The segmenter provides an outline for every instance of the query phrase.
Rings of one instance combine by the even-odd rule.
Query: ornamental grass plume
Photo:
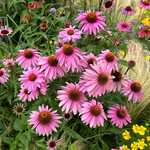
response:
[[[143,92],[144,96],[140,102],[136,104],[135,104],[131,101],[127,103],[127,109],[129,113],[133,124],[137,122],[139,117],[140,117],[141,112],[145,109],[148,104],[150,104],[150,85],[149,87],[150,79],[150,71],[149,73],[150,66],[149,61],[144,58],[148,55],[150,55],[150,53],[147,49],[147,48],[142,45],[142,44],[135,40],[131,40],[127,42],[128,52],[124,59],[122,55],[118,56],[122,59],[122,58],[127,61],[132,60],[133,60],[137,63],[136,64],[134,67],[135,72],[131,70],[130,69],[126,75],[126,77],[130,78],[132,81],[136,81],[135,80],[141,84],[143,89],[142,94]],[[122,72],[126,72],[127,68],[128,67],[122,66]]]
[[[86,143],[82,141],[82,143],[80,140],[76,140],[72,145],[75,149],[80,150],[86,150],[88,146],[87,145]]]

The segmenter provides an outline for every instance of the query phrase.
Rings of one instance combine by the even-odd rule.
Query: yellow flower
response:
[[[122,148],[122,150],[130,150],[127,145],[123,145]]]
[[[146,148],[143,148],[148,145],[143,141],[140,141],[138,138],[139,143],[139,147],[141,150]]]
[[[150,141],[150,136],[147,136],[147,141]]]
[[[139,133],[139,131],[140,127],[136,124],[137,125],[133,125],[132,129],[134,132],[135,133]]]
[[[147,130],[144,126],[140,126],[139,133],[140,135],[144,135],[145,134],[145,130]]]
[[[137,150],[139,146],[139,143],[137,142],[133,142],[132,144],[131,142],[131,147],[132,149],[130,150]]]
[[[119,51],[120,54],[123,55],[126,53],[123,51]]]
[[[150,26],[150,18],[148,17],[144,18],[145,19],[141,22],[145,25],[146,25]]]
[[[63,12],[60,12],[60,16],[62,13]]]
[[[129,133],[126,129],[125,132],[122,133],[123,137],[125,140],[129,140],[131,138],[130,133],[130,131]]]
[[[50,41],[48,42],[51,44],[54,42]]]
[[[150,59],[150,56],[147,56],[145,57],[147,61],[148,60]]]

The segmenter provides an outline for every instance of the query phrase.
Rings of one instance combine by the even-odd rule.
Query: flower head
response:
[[[100,16],[102,17],[98,16],[102,14],[102,12],[98,12],[94,13],[93,11],[92,13],[90,9],[89,11],[86,12],[88,13],[83,13],[79,14],[79,18],[78,16],[75,20],[79,22],[80,20],[81,22],[79,26],[80,29],[82,26],[82,30],[88,34],[86,35],[92,34],[93,31],[94,35],[96,35],[96,31],[104,30],[104,26],[106,26],[105,22],[104,24],[105,18],[104,20],[105,16]]]
[[[122,145],[119,150],[130,150],[127,145]]]
[[[90,96],[94,96],[95,97],[100,96],[106,92],[110,91],[110,85],[112,81],[111,79],[115,78],[112,76],[111,75],[111,69],[108,65],[107,67],[103,62],[101,65],[95,65],[97,64],[91,65],[91,68],[86,69],[82,76],[81,75],[81,80],[79,82],[81,86],[80,90],[84,92],[88,92],[89,97]]]
[[[91,66],[91,64],[94,65],[94,63],[97,64],[98,60],[96,56],[92,53],[88,54],[90,55],[84,56],[84,60],[81,61],[83,67],[84,66],[86,68],[91,68],[90,64]]]
[[[64,43],[64,41],[60,39],[59,39],[53,43],[55,44],[59,47],[62,47]]]
[[[128,98],[128,102],[132,97],[133,95],[133,103],[136,103],[138,101],[136,100],[141,101],[142,99],[142,97],[144,97],[143,93],[140,91],[143,90],[141,84],[140,83],[135,81],[136,82],[134,82],[130,80],[128,80],[129,83],[127,87],[123,87],[122,89],[124,90],[120,93],[126,93],[123,95],[128,95],[129,94]]]
[[[136,124],[137,125],[133,125],[132,129],[134,133],[139,133],[140,127]]]
[[[52,55],[50,56],[42,57],[39,62],[39,66],[40,64],[41,66],[40,70],[43,71],[44,75],[47,80],[50,79],[52,81],[54,79],[56,79],[57,75],[57,74],[61,76],[61,78],[64,74],[64,73],[61,67],[60,66],[60,61],[56,56]]]
[[[104,12],[110,11],[111,10],[115,7],[116,3],[115,0],[107,0],[102,7],[103,7]]]
[[[22,114],[25,110],[25,108],[23,104],[18,104],[13,107],[13,112],[17,114],[15,115],[19,115]]]
[[[131,138],[130,133],[130,131],[129,133],[126,129],[125,132],[122,133],[122,135],[125,140],[129,140]]]
[[[82,105],[81,114],[80,112],[81,117],[81,121],[82,119],[83,123],[90,124],[90,128],[92,127],[96,128],[97,124],[99,127],[100,125],[104,126],[104,119],[107,120],[105,113],[103,109],[103,107],[101,103],[99,101],[96,105],[96,100],[93,99],[91,102],[86,102],[83,104]]]
[[[150,10],[150,2],[147,0],[141,0],[140,3],[140,5],[139,5],[142,9],[146,10],[148,7]]]
[[[2,60],[5,67],[10,67],[14,65],[14,63],[13,58],[9,58],[11,59],[4,59]]]
[[[76,116],[77,112],[81,112],[81,107],[83,106],[81,106],[87,99],[81,91],[79,91],[79,84],[67,83],[66,81],[67,86],[61,86],[62,90],[58,90],[57,93],[58,94],[57,99],[61,101],[59,104],[59,108],[60,106],[64,106],[62,108],[62,111],[66,110],[66,113],[74,111],[73,112]]]
[[[37,100],[38,96],[38,92],[35,90],[30,90],[30,91],[26,88],[22,87],[19,94],[17,95],[19,98],[20,101],[21,99],[23,103],[27,98],[28,101],[35,100],[35,97]]]
[[[6,82],[7,82],[9,76],[4,68],[1,68],[0,71],[0,83],[2,84]]]
[[[129,24],[127,23],[129,22],[121,22],[116,26],[118,27],[120,31],[130,31],[130,29],[131,25]]]
[[[111,110],[108,110],[108,116],[106,117],[111,118],[112,118],[111,121],[112,122],[114,122],[111,124],[116,124],[116,126],[119,126],[117,127],[122,128],[124,123],[124,125],[127,125],[128,124],[127,121],[131,123],[131,119],[129,114],[128,113],[126,109],[126,106],[120,106],[122,107],[118,106],[113,106],[115,107],[110,107]]]
[[[66,71],[66,72],[70,70],[70,68],[72,72],[74,72],[76,68],[77,72],[81,71],[81,67],[80,60],[83,60],[83,54],[85,54],[85,52],[81,52],[79,48],[73,47],[72,45],[68,44],[67,44],[62,47],[57,49],[56,52],[59,52],[56,55],[56,56],[60,61],[60,65],[61,67],[64,66]]]
[[[72,119],[72,113],[70,112],[66,113],[65,114],[64,112],[63,117],[66,121],[70,121],[68,120]]]
[[[52,108],[51,107],[49,110],[47,105],[45,109],[43,103],[41,108],[41,106],[39,106],[39,111],[41,112],[33,111],[32,111],[29,117],[32,118],[28,120],[29,124],[29,125],[33,125],[34,126],[30,129],[34,129],[36,126],[36,135],[38,132],[40,136],[42,133],[44,137],[45,133],[48,137],[50,133],[51,135],[53,129],[56,133],[57,131],[56,127],[59,127],[60,126],[56,123],[62,123],[57,119],[61,119],[63,117],[60,117],[57,113],[56,115],[57,110],[51,112]]]
[[[111,52],[107,49],[107,50],[102,51],[102,55],[101,53],[98,58],[100,64],[101,62],[105,64],[105,65],[110,67],[110,69],[117,70],[118,72],[118,67],[117,60],[118,60],[120,59],[116,58],[116,56]]]
[[[22,22],[28,22],[29,18],[30,20],[32,16],[28,15],[30,14],[28,13],[26,14],[25,14],[22,20],[24,21]]]
[[[148,26],[144,26],[142,29],[142,31],[141,29],[138,33],[142,38],[145,37],[150,37],[150,28],[149,30]]]
[[[145,131],[147,130],[144,126],[140,126],[139,129],[139,134],[141,135],[145,135]]]
[[[7,27],[8,26],[2,26],[0,29],[0,34],[1,36],[5,36],[6,35],[7,36],[13,32],[13,30],[12,29]]]
[[[135,9],[134,8],[130,6],[127,6],[122,8],[122,13],[124,14],[133,15],[135,13]]]
[[[71,41],[76,42],[76,40],[81,38],[82,31],[78,30],[79,29],[75,29],[74,30],[75,26],[72,27],[70,24],[69,28],[63,29],[63,31],[59,32],[59,37],[64,39],[62,40],[66,42],[67,42]]]
[[[24,74],[20,76],[22,77],[17,80],[21,81],[22,84],[21,87],[25,87],[26,88],[30,91],[31,90],[36,90],[37,88],[41,88],[41,84],[44,82],[45,82],[44,74],[41,72],[39,68],[29,68],[28,71],[23,71]]]
[[[55,8],[51,8],[50,11],[51,12],[56,12],[56,9]]]
[[[40,25],[40,29],[46,29],[49,25],[47,23],[43,23]]]
[[[112,83],[111,81],[110,88],[111,86],[110,91],[114,90],[113,91],[115,92],[116,90],[119,91],[120,91],[122,86],[127,86],[128,84],[128,79],[123,77],[125,76],[123,75],[122,75],[121,71],[113,70],[112,69],[111,75],[112,75],[116,78],[111,79],[114,81]]]
[[[143,24],[148,26],[149,28],[150,24],[150,17],[145,17],[147,18],[144,18],[142,22]]]
[[[60,144],[59,140],[58,140],[55,138],[51,139],[53,138],[51,136],[50,141],[49,139],[46,143],[47,147],[47,150],[56,150],[57,148],[57,146],[58,148]]]
[[[131,143],[131,146],[132,150],[138,150],[139,146],[139,143],[138,142],[135,142]]]
[[[22,66],[20,67],[25,69],[31,67],[31,66],[36,67],[38,66],[38,62],[40,57],[42,56],[38,55],[41,53],[39,52],[35,49],[26,49],[22,50],[19,50],[20,53],[18,55],[16,59],[16,62],[20,62],[18,64]]]

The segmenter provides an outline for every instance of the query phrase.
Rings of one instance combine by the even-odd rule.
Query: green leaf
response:
[[[83,140],[85,139],[78,134],[78,133],[73,130],[69,129],[66,133],[71,137],[76,139]]]
[[[3,125],[2,121],[0,121],[0,129],[6,130],[4,129],[6,129],[4,123]]]
[[[27,150],[28,146],[28,138],[23,134],[19,134],[17,138],[25,147]]]
[[[125,60],[120,59],[119,61],[124,65],[128,67],[128,62]]]
[[[110,150],[108,145],[101,139],[100,142],[101,140],[102,148],[104,150]]]
[[[18,131],[20,131],[21,127],[21,120],[17,119],[16,119],[13,125],[13,128]]]
[[[11,145],[13,141],[14,143],[14,139],[11,137],[4,137],[2,138],[4,142],[10,145],[10,143]]]
[[[118,134],[122,134],[123,132],[123,130],[118,128],[111,128],[107,131],[111,131],[113,133]]]
[[[44,143],[36,143],[37,146],[43,148],[41,149],[46,150],[46,144]]]
[[[16,145],[12,145],[10,148],[10,150],[16,150],[17,146]]]

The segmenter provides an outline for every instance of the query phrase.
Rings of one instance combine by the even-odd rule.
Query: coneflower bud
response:
[[[45,15],[44,17],[43,15],[41,19],[43,20],[41,21],[43,21],[47,20],[46,19]]]
[[[68,22],[64,22],[65,29],[66,28],[70,28],[68,27],[73,24],[72,23],[71,21],[66,21]]]
[[[134,67],[136,64],[136,62],[134,60],[130,60],[129,62],[128,60],[128,64],[130,67]]]

